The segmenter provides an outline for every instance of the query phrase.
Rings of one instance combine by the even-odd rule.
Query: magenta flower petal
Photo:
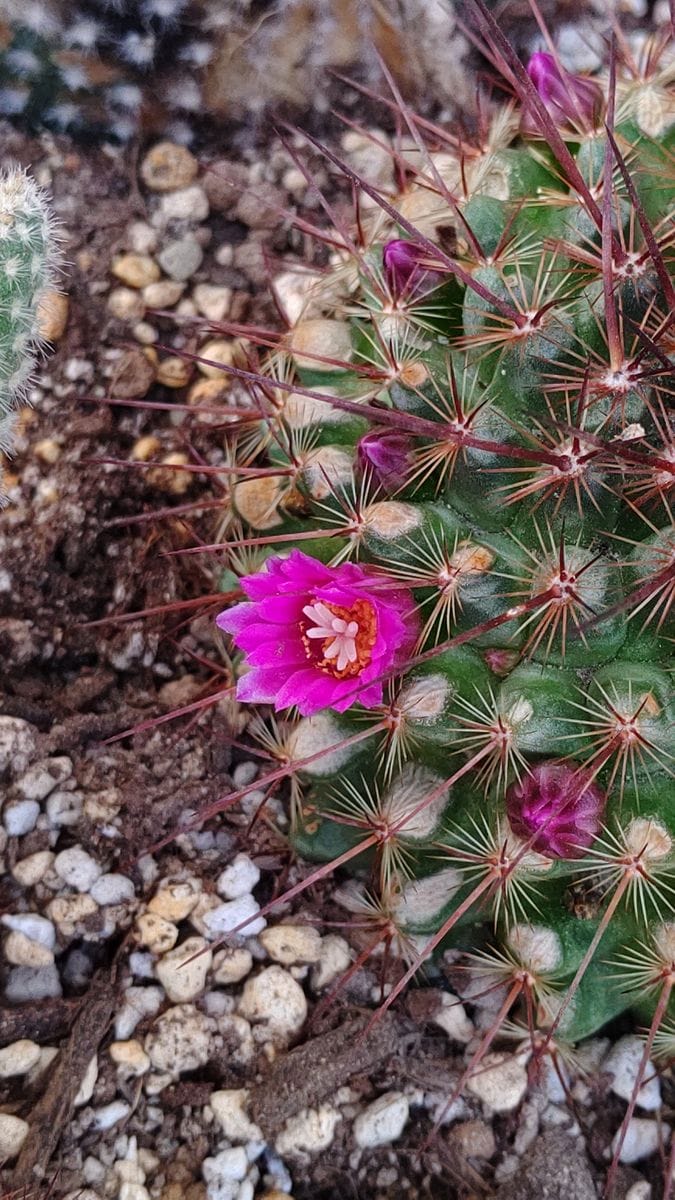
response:
[[[384,245],[382,254],[385,277],[393,300],[412,300],[439,285],[444,277],[442,272],[424,265],[429,259],[429,253],[412,242],[401,239],[392,239]]]
[[[552,54],[537,51],[529,60],[527,71],[541,99],[553,118],[575,128],[591,130],[597,127],[602,115],[604,99],[602,90],[596,82],[588,77],[572,74],[560,68]]]
[[[586,849],[590,847],[601,828],[606,798],[593,781],[592,775],[569,763],[547,762],[536,766],[508,791],[506,798],[507,815],[512,828],[517,835],[530,842],[534,850],[549,857],[572,859],[582,857]]]
[[[371,569],[350,562],[331,568],[295,549],[287,558],[269,558],[264,570],[241,580],[242,591],[251,598],[217,616],[219,627],[232,634],[236,646],[243,651],[248,670],[238,682],[238,699],[254,703],[273,703],[278,711],[296,705],[304,716],[328,707],[342,712],[356,702],[371,708],[382,702],[383,689],[380,677],[397,668],[412,649],[419,629],[414,600],[409,590],[394,587]]]
[[[393,493],[403,486],[410,469],[412,441],[407,435],[385,429],[373,429],[361,438],[357,446],[358,457],[362,470],[370,470],[378,484],[389,494]]]

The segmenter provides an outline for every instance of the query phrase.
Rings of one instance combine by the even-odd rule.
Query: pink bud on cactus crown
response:
[[[383,675],[402,662],[412,650],[418,631],[415,603],[409,590],[384,585],[381,576],[357,564],[345,563],[333,568],[294,549],[287,558],[271,557],[261,572],[241,578],[241,588],[250,599],[221,613],[216,620],[220,628],[232,634],[235,643],[244,653],[248,671],[237,683],[237,697],[244,702],[273,704],[278,711],[295,705],[305,717],[328,707],[341,712],[357,702],[371,709],[383,701]]]
[[[429,260],[429,254],[414,243],[403,239],[392,239],[383,246],[383,266],[388,287],[394,300],[404,299],[410,301],[439,285],[443,279],[442,272],[422,265]]]
[[[572,74],[562,69],[551,54],[537,51],[530,59],[527,66],[527,72],[544,104],[553,118],[574,128],[595,129],[601,118],[603,106],[603,94],[599,85],[588,77]]]
[[[572,859],[581,857],[591,845],[600,831],[606,798],[593,781],[591,775],[570,763],[545,762],[537,765],[508,791],[506,799],[507,814],[513,831],[519,836],[531,843],[533,849],[548,857]]]

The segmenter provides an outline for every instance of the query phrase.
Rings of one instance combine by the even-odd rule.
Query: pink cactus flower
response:
[[[569,73],[560,68],[552,54],[537,51],[530,59],[527,66],[527,71],[541,99],[553,118],[575,128],[593,129],[598,125],[603,109],[603,94],[599,85],[590,78]]]
[[[547,762],[536,766],[508,791],[506,801],[508,819],[514,832],[531,843],[533,849],[548,857],[571,859],[582,857],[600,831],[606,798],[592,780],[592,776],[569,763]]]
[[[382,702],[383,684],[380,677],[403,661],[414,645],[418,630],[414,601],[409,590],[391,587],[387,580],[352,562],[331,568],[295,549],[287,558],[271,557],[262,571],[242,578],[241,587],[249,599],[221,613],[216,619],[218,626],[232,635],[236,645],[244,652],[249,670],[237,683],[237,697],[244,702],[273,704],[278,711],[295,705],[305,717],[329,707],[341,713],[356,702],[371,709]]]
[[[411,439],[404,434],[386,429],[373,429],[361,438],[357,446],[358,457],[362,470],[370,470],[376,481],[386,493],[390,494],[396,491],[405,483],[410,466]]]
[[[409,301],[432,289],[442,282],[443,273],[422,265],[429,260],[429,253],[412,242],[401,239],[392,239],[383,246],[383,263],[386,280],[392,296],[395,300],[402,299]]]

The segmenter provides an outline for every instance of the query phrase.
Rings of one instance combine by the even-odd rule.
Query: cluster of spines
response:
[[[42,345],[39,324],[39,301],[56,277],[57,255],[52,218],[48,204],[41,190],[26,172],[18,168],[9,168],[0,175],[0,452],[11,453],[13,428],[17,407],[25,397],[29,380]]]

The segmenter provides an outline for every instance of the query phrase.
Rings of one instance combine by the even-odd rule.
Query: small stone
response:
[[[47,465],[54,465],[59,459],[61,455],[61,445],[56,439],[50,438],[44,438],[34,444],[33,448],[33,452],[36,458],[41,462]]]
[[[294,326],[302,317],[309,318],[316,317],[320,310],[320,287],[323,281],[321,274],[317,272],[294,270],[288,270],[275,277],[273,284],[274,292],[277,302],[290,325]]]
[[[465,1044],[471,1041],[474,1034],[474,1027],[463,1006],[456,996],[451,993],[443,993],[439,1010],[435,1013],[432,1019],[434,1024],[444,1030],[450,1040]]]
[[[26,799],[41,801],[49,795],[57,785],[64,783],[72,775],[72,762],[70,758],[64,756],[44,759],[32,766],[16,783],[16,790]]]
[[[49,998],[59,998],[62,994],[62,986],[56,965],[52,964],[44,967],[14,966],[9,973],[5,987],[5,995],[10,1004],[30,1003]]]
[[[232,379],[221,373],[220,378],[202,378],[196,381],[190,388],[187,399],[190,405],[207,408],[213,407],[218,408],[220,402],[226,402]],[[228,416],[222,409],[218,412],[212,413],[197,414],[197,419],[206,423],[219,424]]]
[[[92,1096],[98,1076],[98,1060],[95,1053],[89,1061],[83,1077],[78,1091],[73,1102],[74,1107],[81,1107],[88,1103]]]
[[[141,349],[132,349],[122,353],[116,363],[112,383],[113,394],[122,398],[139,398],[145,395],[154,381],[155,373],[155,366],[147,355]]]
[[[290,348],[299,369],[334,372],[342,369],[346,370],[353,353],[351,329],[347,322],[324,318],[301,320],[292,330],[290,336]]]
[[[170,921],[179,922],[187,918],[194,907],[202,891],[201,884],[197,879],[190,877],[184,880],[166,881],[149,902],[148,910]]]
[[[20,1039],[0,1049],[0,1078],[4,1079],[24,1075],[33,1068],[40,1058],[40,1046],[28,1039]]]
[[[117,1041],[110,1044],[109,1053],[112,1060],[125,1076],[132,1077],[138,1077],[146,1073],[151,1067],[150,1059],[140,1042],[134,1039],[123,1041]]]
[[[21,932],[11,932],[5,940],[4,951],[6,960],[13,965],[38,968],[48,966],[54,962],[54,951],[31,939]]]
[[[216,1119],[227,1139],[232,1142],[264,1141],[261,1129],[248,1117],[247,1108],[250,1093],[247,1088],[239,1089],[220,1090],[212,1093],[209,1103]]]
[[[67,326],[69,311],[69,300],[67,295],[52,288],[42,293],[38,302],[37,317],[39,336],[48,342],[55,343],[59,341],[63,335]]]
[[[248,170],[242,162],[219,159],[210,164],[204,175],[202,182],[211,206],[215,211],[232,214],[243,191],[248,184]]]
[[[161,309],[170,308],[178,302],[185,288],[185,284],[179,281],[163,279],[144,288],[142,294],[144,304],[151,308]]]
[[[390,1092],[381,1096],[367,1107],[354,1121],[354,1137],[357,1145],[363,1149],[389,1144],[399,1138],[409,1117],[409,1103],[407,1097],[399,1092]]]
[[[68,940],[74,936],[83,922],[98,912],[98,906],[91,896],[86,893],[57,896],[47,906],[46,910],[51,920],[53,920],[62,936]]]
[[[178,1004],[189,1002],[204,990],[206,979],[212,960],[212,953],[205,939],[198,937],[191,937],[164,955],[157,963],[156,974],[171,1001]]]
[[[260,872],[258,868],[246,854],[240,853],[233,860],[219,875],[215,885],[218,894],[229,900],[233,900],[252,892],[260,879]]]
[[[456,1125],[447,1133],[447,1141],[458,1153],[462,1159],[473,1158],[484,1160],[489,1160],[494,1156],[497,1150],[495,1135],[492,1129],[482,1120],[469,1120]]]
[[[183,220],[193,222],[199,222],[205,220],[209,214],[209,202],[205,190],[197,183],[190,186],[181,188],[163,196],[160,203],[159,216],[161,222],[165,224],[173,220]]]
[[[102,873],[102,869],[95,859],[79,846],[75,846],[60,852],[56,857],[53,865],[55,871],[64,882],[79,892],[84,893],[89,892],[92,886]]]
[[[30,1127],[27,1121],[8,1113],[0,1113],[0,1163],[14,1158],[19,1154],[30,1132]]]
[[[144,255],[133,253],[127,253],[117,257],[113,260],[111,271],[124,285],[131,289],[141,289],[158,280],[160,276],[160,271],[156,261],[148,255]]]
[[[108,1104],[99,1108],[94,1111],[94,1117],[91,1128],[99,1131],[104,1132],[110,1129],[121,1121],[128,1117],[131,1111],[131,1105],[125,1101],[119,1100],[115,1100]]]
[[[232,299],[232,289],[227,287],[201,283],[193,289],[192,296],[198,312],[208,319],[216,322],[223,320],[229,311]]]
[[[5,914],[0,919],[5,926],[11,930],[22,933],[26,937],[50,949],[54,949],[56,942],[55,930],[52,922],[37,913],[31,912]]]
[[[139,1023],[147,1017],[157,1014],[165,998],[163,989],[158,986],[142,987],[130,986],[124,993],[123,1002],[115,1017],[115,1037],[119,1040],[127,1040],[134,1031]]]
[[[611,1090],[622,1099],[630,1102],[644,1054],[644,1042],[634,1034],[620,1038],[612,1048],[603,1063],[601,1069],[612,1076]],[[642,1077],[643,1081],[637,1094],[637,1105],[647,1111],[654,1111],[661,1106],[661,1094],[659,1078],[652,1063],[648,1060]]]
[[[285,966],[289,966],[299,963],[314,963],[320,958],[321,938],[318,930],[310,926],[298,926],[281,924],[262,931],[259,939],[264,948],[273,960]]]
[[[152,912],[147,912],[138,917],[135,926],[135,933],[139,944],[148,948],[153,954],[164,954],[173,949],[177,941],[179,932],[176,924]]]
[[[306,1109],[288,1120],[275,1141],[275,1150],[284,1157],[304,1159],[329,1147],[335,1137],[335,1130],[342,1117],[338,1109],[329,1104],[323,1104],[317,1109]]]
[[[136,341],[147,347],[150,347],[159,340],[159,334],[156,328],[147,321],[138,321],[133,326],[131,331]]]
[[[218,951],[214,957],[212,977],[214,982],[221,985],[231,985],[239,982],[249,974],[253,965],[253,959],[249,950],[244,947],[234,947]]]
[[[83,809],[83,799],[81,793],[74,791],[64,791],[58,790],[51,793],[46,802],[46,813],[51,827],[56,828],[72,826],[77,824],[81,817]]]
[[[181,238],[167,243],[158,255],[158,261],[163,271],[174,280],[185,281],[191,278],[199,268],[203,259],[203,250],[194,237],[187,235]]]
[[[283,220],[283,201],[277,189],[273,184],[263,182],[242,191],[236,203],[235,217],[249,228],[267,230],[278,228]]]
[[[626,1164],[631,1164],[649,1157],[668,1143],[671,1131],[669,1126],[662,1122],[640,1118],[632,1118],[628,1125],[619,1156],[619,1162]],[[619,1142],[621,1130],[613,1138],[611,1150],[615,1153]]]
[[[145,311],[145,306],[142,296],[138,291],[128,287],[115,287],[109,294],[107,301],[107,307],[112,316],[121,321],[137,321],[143,318]]]
[[[355,172],[377,188],[391,190],[394,184],[394,156],[387,148],[387,135],[382,130],[374,129],[371,137],[365,132],[349,130],[342,136],[342,147],[349,164]]]
[[[101,906],[122,904],[135,899],[135,891],[133,883],[127,876],[116,873],[108,873],[100,876],[90,889],[90,894],[97,904]]]
[[[331,984],[349,968],[351,961],[351,950],[346,940],[339,935],[329,934],[321,939],[321,944],[319,958],[311,973],[311,986],[315,992],[322,991]]]
[[[9,837],[22,837],[34,829],[40,813],[40,807],[37,801],[30,800],[11,801],[4,806],[2,818],[3,825]]]
[[[146,155],[141,163],[140,172],[142,180],[150,190],[158,192],[168,192],[189,186],[197,175],[198,163],[194,156],[182,145],[168,141],[156,143]]]
[[[246,980],[238,1006],[239,1013],[251,1023],[265,1023],[273,1039],[287,1040],[300,1031],[307,1015],[307,1002],[303,990],[290,974],[278,965],[272,965]]]
[[[16,776],[22,775],[36,756],[37,741],[36,732],[29,723],[20,719],[0,715],[0,777],[4,774],[10,773]]]
[[[152,435],[146,435],[135,442],[130,455],[131,461],[148,461],[154,458],[161,449],[161,443],[159,439]]]
[[[33,887],[42,880],[44,876],[50,868],[55,856],[52,851],[44,850],[35,852],[17,861],[11,869],[11,873],[16,882],[21,886],[27,888]]]
[[[580,1150],[568,1133],[558,1130],[551,1130],[538,1137],[524,1156],[516,1162],[515,1173],[499,1187],[496,1193],[496,1200],[597,1200],[597,1191],[584,1150]]]
[[[177,469],[187,465],[190,461],[188,455],[182,452],[172,452],[163,458],[160,465],[149,470],[146,477],[149,484],[156,489],[175,495],[183,495],[189,488],[193,481],[191,471]]]
[[[266,922],[264,918],[257,916],[260,910],[260,906],[253,896],[249,894],[236,899],[216,906],[203,913],[202,918],[203,925],[211,936],[219,936],[237,931],[240,937],[250,937],[258,935],[266,926]]]
[[[158,237],[157,231],[148,223],[143,221],[134,221],[127,227],[126,234],[126,244],[132,251],[142,254],[152,254],[157,247]]]
[[[222,368],[218,364],[228,367],[233,365],[235,346],[235,342],[218,339],[206,343],[198,352],[200,359],[209,361],[199,361],[197,365],[200,372],[208,378],[217,379],[222,378]]]
[[[522,1100],[527,1089],[527,1073],[522,1059],[502,1052],[493,1052],[485,1055],[476,1071],[467,1082],[467,1089],[481,1100],[489,1112],[509,1112],[516,1108]]]
[[[188,385],[193,369],[192,363],[178,356],[171,356],[160,360],[157,370],[156,378],[158,383],[170,388],[180,388]]]
[[[157,1021],[145,1038],[144,1047],[154,1067],[160,1071],[175,1073],[194,1070],[205,1065],[210,1057],[212,1025],[210,1019],[188,1003],[169,1008]]]

